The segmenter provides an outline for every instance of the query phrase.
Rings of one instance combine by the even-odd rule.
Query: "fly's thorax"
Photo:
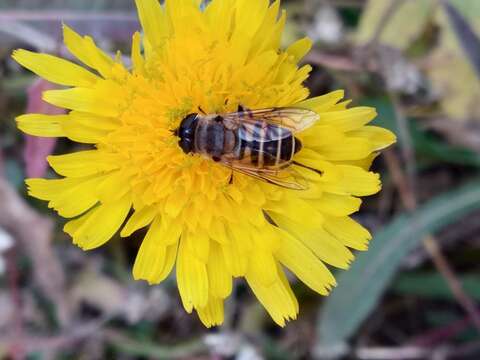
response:
[[[221,116],[213,115],[202,117],[200,117],[195,134],[195,152],[205,155],[215,161],[219,161],[222,155],[230,152],[235,146],[235,136],[233,131],[227,129],[224,125]]]

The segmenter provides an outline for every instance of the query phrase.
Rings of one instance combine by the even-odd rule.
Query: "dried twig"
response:
[[[389,172],[396,187],[400,195],[403,205],[407,209],[415,209],[416,205],[416,199],[414,195],[410,190],[408,183],[404,175],[400,161],[393,149],[387,149],[383,154],[387,164]]]
[[[465,291],[460,281],[446,258],[442,253],[438,243],[433,236],[429,235],[423,239],[423,244],[431,257],[435,265],[447,282],[454,296],[467,313],[479,333],[480,331],[480,315],[473,300]]]
[[[104,334],[107,342],[122,352],[136,356],[160,359],[174,359],[185,358],[193,356],[194,354],[203,353],[208,349],[204,341],[194,341],[187,343],[174,346],[162,346],[154,343],[137,341],[126,337],[125,335],[120,332],[112,330],[106,330]]]
[[[106,323],[111,320],[112,316],[108,315],[109,316],[104,316],[97,320],[93,320],[85,323],[72,326],[73,329],[65,330],[60,334],[56,336],[46,337],[26,334],[23,338],[19,339],[13,334],[0,337],[0,347],[6,347],[21,340],[24,347],[24,352],[29,353],[43,351],[52,351],[59,350],[63,348],[70,348],[74,343],[92,336],[102,336],[101,330]]]
[[[339,55],[335,55],[322,52],[318,50],[313,50],[305,57],[305,62],[326,67],[333,70],[354,72],[363,70],[365,68],[353,60],[351,57]]]

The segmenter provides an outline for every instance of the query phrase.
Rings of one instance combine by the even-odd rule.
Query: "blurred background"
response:
[[[88,254],[75,247],[62,231],[63,221],[39,201],[26,197],[24,182],[25,177],[55,177],[44,160],[48,154],[69,152],[76,147],[72,142],[23,136],[15,127],[14,117],[25,112],[62,113],[41,101],[41,92],[54,86],[36,78],[10,60],[11,51],[19,47],[68,56],[61,43],[61,21],[68,24],[81,33],[93,35],[104,49],[129,54],[131,35],[139,28],[133,1],[99,0],[0,0],[0,357],[16,359],[406,359],[480,359],[480,0],[283,0],[289,18],[284,40],[287,44],[308,34],[316,44],[305,60],[315,68],[307,85],[315,96],[343,87],[355,105],[374,105],[380,113],[375,123],[390,128],[398,135],[398,144],[376,160],[375,170],[381,173],[384,184],[382,193],[368,198],[356,218],[375,234],[369,252],[359,254],[350,272],[337,271],[339,285],[328,298],[320,297],[298,282],[292,283],[300,303],[299,319],[278,329],[241,280],[227,304],[225,326],[207,331],[195,316],[186,314],[181,305],[173,277],[155,288],[132,280],[131,269],[142,233],[121,242],[119,238]]]

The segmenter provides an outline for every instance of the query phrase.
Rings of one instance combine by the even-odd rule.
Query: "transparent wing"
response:
[[[267,166],[258,168],[251,156],[239,160],[231,159],[224,157],[221,159],[221,163],[226,166],[237,172],[250,176],[268,183],[295,190],[308,190],[308,181],[294,168],[290,162],[281,162],[275,165]],[[262,153],[265,158],[265,163],[276,163],[270,154],[264,152]]]
[[[296,108],[268,108],[270,109],[249,110],[221,115],[225,126],[232,130],[239,130],[239,136],[246,141],[264,141],[262,142],[274,141],[286,138],[311,126],[319,119],[319,115],[311,110]]]
[[[249,176],[271,184],[294,190],[308,190],[308,183],[304,177],[292,167],[276,171],[264,171],[253,168],[243,167],[231,166],[232,170]]]

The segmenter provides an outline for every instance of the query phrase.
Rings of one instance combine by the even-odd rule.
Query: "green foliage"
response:
[[[440,274],[432,272],[412,272],[399,275],[393,285],[393,290],[399,293],[419,296],[429,298],[448,300],[452,300],[454,299],[453,295],[446,285],[445,280]],[[474,299],[478,301],[480,300],[480,276],[473,274],[467,274],[469,275],[460,276],[459,278],[465,291]]]
[[[387,225],[375,235],[368,252],[360,253],[349,271],[339,273],[338,280],[339,285],[326,300],[320,314],[318,322],[318,345],[326,348],[343,343],[356,331],[366,317],[371,313],[385,291],[404,257],[414,248],[418,246],[424,236],[444,228],[472,211],[480,208],[480,180],[476,180],[471,183],[453,191],[440,195],[427,203],[411,214],[402,214],[397,216]]]
[[[422,128],[417,120],[409,117],[408,122],[409,131],[417,155],[427,158],[428,160],[474,167],[480,167],[480,155],[477,153],[467,148],[452,145],[444,141],[438,137]],[[380,126],[385,127],[397,134],[400,133],[395,120],[396,116],[392,105],[387,97],[380,97],[378,98],[368,98],[362,101],[361,104],[375,107],[379,115],[373,124]]]

